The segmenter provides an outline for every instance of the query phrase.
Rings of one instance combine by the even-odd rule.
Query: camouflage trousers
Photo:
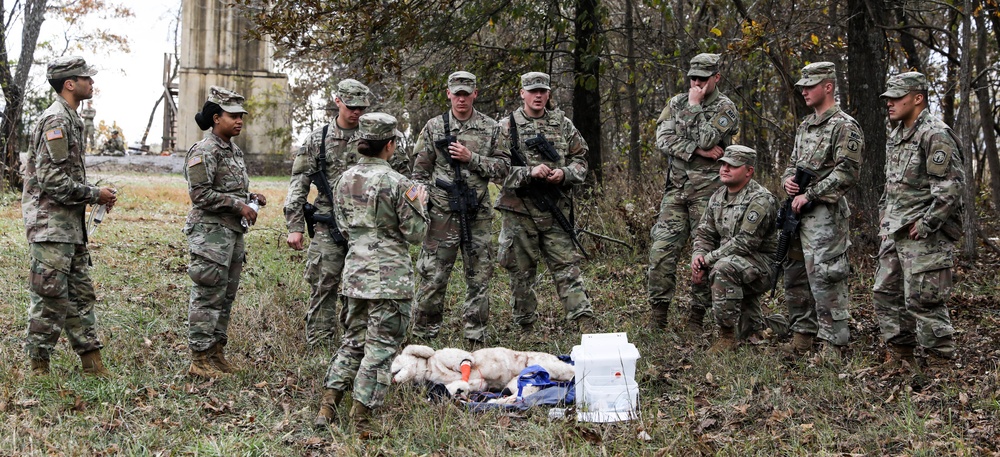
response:
[[[742,256],[731,255],[720,258],[713,265],[709,277],[712,299],[713,312],[719,327],[737,328],[737,339],[744,339],[767,327],[761,309],[761,295],[769,289],[774,272],[767,261],[755,260]]]
[[[201,352],[220,342],[225,343],[228,338],[228,329],[232,306],[237,292],[245,258],[244,235],[219,224],[205,223],[196,223],[184,229],[188,238],[191,261],[188,268],[188,273],[193,282],[190,296],[189,311],[189,345],[192,350]]]
[[[784,276],[785,298],[791,330],[797,333],[813,335],[838,347],[849,343],[849,310],[848,277],[850,269],[847,254],[849,230],[847,216],[840,211],[836,205],[817,204],[810,212],[802,217],[798,233],[793,239],[788,258],[784,264]]]
[[[390,369],[392,361],[396,356],[405,337],[410,318],[412,299],[363,299],[347,297],[346,328],[341,345],[331,362],[324,383],[325,387],[343,392],[353,388],[352,398],[371,408],[376,408],[382,404],[392,377]]]
[[[84,151],[86,151],[86,148],[96,149],[95,136],[96,130],[94,125],[91,122],[90,124],[85,124],[83,139],[84,137]]]
[[[538,302],[535,289],[538,281],[537,267],[539,259],[543,257],[550,272],[568,321],[573,321],[585,316],[593,316],[591,302],[585,290],[579,265],[582,256],[577,250],[570,235],[565,231],[550,217],[535,218],[503,210],[501,231],[499,237],[498,263],[508,270],[511,283],[511,302],[515,324],[530,325],[536,321]]]
[[[687,181],[682,188],[668,185],[661,202],[658,218],[650,233],[651,243],[649,255],[648,280],[648,298],[654,313],[666,315],[674,295],[676,287],[676,274],[682,251],[691,245],[691,235],[697,226],[712,194],[718,187],[710,184],[697,189],[691,181]],[[711,293],[707,283],[698,285],[692,284],[690,303],[692,311],[704,313],[711,302]]]
[[[348,246],[337,245],[330,236],[328,227],[321,223],[317,225],[315,235],[310,242],[307,254],[307,265],[304,277],[311,289],[308,309],[305,317],[306,327],[306,337],[308,345],[326,344],[336,348],[339,344],[339,337],[343,323],[343,315],[346,305],[339,313],[337,305],[342,274]]]
[[[878,258],[879,263],[875,278],[874,290],[874,302],[883,339],[888,343],[912,346],[916,344],[935,351],[948,357],[955,352],[953,337],[954,330],[946,304],[951,293],[954,242],[940,232],[935,232],[925,239],[909,240],[904,233],[895,237],[889,237],[881,243]]]
[[[29,321],[26,340],[26,352],[31,359],[48,361],[63,329],[74,351],[80,355],[103,347],[96,334],[96,319],[93,304],[96,299],[93,284],[88,274],[90,255],[85,244],[43,242],[29,244],[30,261],[29,294],[31,302],[28,311]]]
[[[413,335],[422,338],[435,338],[439,332],[443,319],[444,304],[448,282],[460,248],[466,282],[466,298],[463,306],[464,334],[466,339],[483,340],[486,336],[486,326],[490,313],[487,287],[493,275],[494,260],[490,244],[492,223],[490,219],[475,220],[469,228],[472,234],[471,249],[467,250],[460,244],[460,225],[457,213],[449,212],[434,206],[429,210],[430,224],[415,268],[421,280],[417,289],[413,313]]]

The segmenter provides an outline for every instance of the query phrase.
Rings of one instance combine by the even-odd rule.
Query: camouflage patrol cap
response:
[[[96,75],[98,72],[94,67],[87,65],[85,61],[82,57],[74,56],[66,56],[53,59],[47,66],[46,78],[50,80],[79,76],[88,77]]]
[[[738,167],[745,165],[754,166],[757,158],[756,152],[754,149],[740,145],[731,145],[727,147],[726,146],[724,154],[719,160],[727,163],[733,166]]]
[[[810,87],[818,84],[827,79],[836,80],[836,70],[834,62],[815,62],[805,66],[801,71],[801,78],[795,84],[796,87]]]
[[[522,75],[521,78],[522,88],[529,91],[536,89],[540,89],[551,90],[550,85],[550,78],[548,74],[540,72],[530,72]]]
[[[928,90],[928,83],[925,75],[918,72],[906,72],[890,77],[887,83],[887,90],[879,96],[882,98],[896,98],[903,97],[911,91],[923,91]]]
[[[229,113],[249,113],[241,105],[246,101],[243,96],[233,91],[217,86],[210,86],[208,101],[217,104],[225,111]]]
[[[453,94],[460,92],[473,93],[476,89],[476,76],[469,72],[463,71],[457,71],[448,76],[448,90]]]
[[[709,77],[719,72],[719,63],[721,56],[720,54],[703,53],[697,55],[691,59],[689,70],[687,76]]]
[[[345,105],[353,107],[367,107],[371,105],[371,97],[372,93],[368,87],[355,79],[343,79],[337,85],[336,95]]]
[[[366,113],[359,118],[359,134],[361,139],[372,140],[372,141],[385,140],[402,137],[402,133],[396,129],[397,119],[393,116],[386,113],[374,112],[376,113]]]

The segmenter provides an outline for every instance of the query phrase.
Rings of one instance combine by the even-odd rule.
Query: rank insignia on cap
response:
[[[199,164],[202,163],[202,159],[199,155],[198,157],[194,157],[189,160],[187,164],[189,168]]]
[[[50,141],[64,138],[63,132],[62,132],[61,128],[55,128],[57,129],[52,129],[45,132],[47,142]]]
[[[417,186],[415,185],[411,185],[409,189],[407,190],[405,194],[407,198],[411,201],[413,201],[417,199]]]

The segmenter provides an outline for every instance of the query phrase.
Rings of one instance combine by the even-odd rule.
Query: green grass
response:
[[[852,277],[853,336],[851,356],[838,367],[783,361],[773,344],[742,348],[716,357],[706,352],[712,338],[692,340],[681,337],[683,312],[675,309],[668,332],[646,329],[645,242],[659,196],[656,189],[627,201],[609,195],[626,195],[613,188],[596,202],[576,206],[583,226],[633,243],[635,250],[583,238],[596,258],[585,265],[586,280],[599,320],[606,330],[625,331],[639,349],[640,419],[616,424],[586,424],[567,419],[550,420],[545,409],[519,414],[469,414],[460,405],[427,403],[416,386],[393,386],[379,420],[388,434],[378,441],[360,442],[339,425],[319,432],[311,428],[331,350],[305,347],[303,318],[309,289],[303,280],[304,254],[287,248],[281,210],[287,178],[253,179],[252,190],[265,193],[270,203],[247,238],[249,260],[234,309],[227,352],[242,371],[230,379],[208,382],[187,378],[187,245],[181,229],[189,205],[181,176],[105,175],[121,189],[119,204],[92,239],[99,331],[105,345],[104,358],[114,375],[109,381],[81,377],[78,359],[63,339],[53,359],[51,376],[31,377],[25,355],[27,249],[17,195],[0,197],[0,403],[0,455],[435,455],[439,456],[560,455],[980,455],[1000,447],[995,428],[998,411],[997,342],[993,339],[1000,322],[990,306],[998,287],[990,274],[971,269],[957,286],[952,306],[962,350],[963,369],[917,393],[879,369],[883,349],[870,303],[871,266],[860,266]],[[489,331],[494,345],[567,354],[580,337],[562,326],[562,312],[546,272],[542,282],[539,332],[525,339],[512,326],[506,272],[498,267],[491,289],[492,313]],[[453,274],[445,326],[436,346],[463,346],[459,307],[465,284]],[[678,297],[687,297],[688,281],[681,279]]]

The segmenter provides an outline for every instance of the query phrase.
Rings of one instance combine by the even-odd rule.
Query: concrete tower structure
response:
[[[177,150],[185,151],[193,144],[203,138],[204,134],[196,125],[194,117],[206,100],[209,86],[214,85],[237,91],[248,99],[244,106],[251,113],[245,117],[243,132],[233,140],[247,153],[287,153],[291,139],[290,106],[288,100],[288,80],[286,74],[273,72],[273,46],[270,42],[247,39],[246,33],[251,24],[226,0],[182,0],[182,28],[179,75],[177,134]]]

